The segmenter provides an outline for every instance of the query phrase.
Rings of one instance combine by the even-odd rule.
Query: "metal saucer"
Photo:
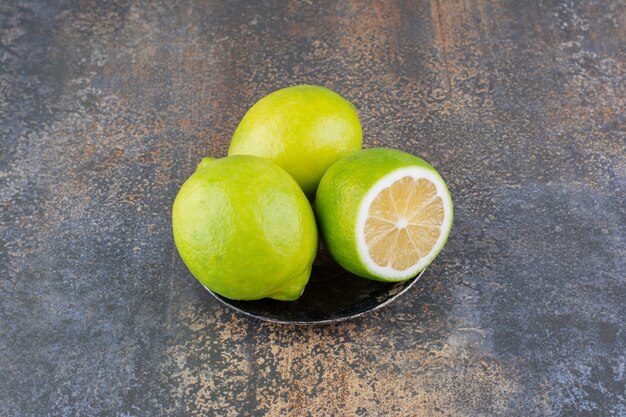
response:
[[[395,283],[384,283],[361,278],[346,271],[333,261],[323,247],[321,247],[314,263],[310,279],[301,297],[297,301],[289,302],[266,299],[251,301],[230,300],[207,289],[217,300],[229,307],[245,315],[265,321],[284,324],[312,325],[339,322],[358,317],[387,305],[409,289],[422,275],[424,271],[412,279]]]

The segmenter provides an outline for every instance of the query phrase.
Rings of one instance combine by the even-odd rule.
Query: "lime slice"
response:
[[[411,278],[428,266],[444,247],[452,224],[453,212],[451,197],[444,181],[434,168],[419,158],[400,151],[388,149],[370,149],[355,153],[341,159],[327,171],[318,188],[315,206],[321,235],[330,253],[343,267],[360,276],[381,281],[399,281]]]

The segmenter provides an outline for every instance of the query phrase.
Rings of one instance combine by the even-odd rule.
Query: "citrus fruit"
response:
[[[320,234],[329,252],[338,263],[351,272],[362,277],[383,281],[399,281],[411,278],[431,263],[445,245],[452,223],[453,209],[450,194],[444,181],[434,168],[422,159],[401,151],[389,149],[368,149],[352,154],[341,159],[328,170],[319,184],[316,197],[315,206]]]
[[[299,297],[308,281],[317,246],[317,231],[313,212],[309,202],[297,184],[289,174],[272,162],[255,156],[235,156],[219,159],[204,159],[198,168],[182,186],[174,202],[172,214],[175,244],[181,257],[193,275],[204,285],[216,293],[231,299],[242,300],[253,300],[267,297],[279,300],[294,300]]]
[[[318,184],[326,170],[342,156],[362,148],[362,130],[355,107],[340,95],[323,87],[307,85],[300,85],[279,90],[267,95],[250,108],[236,129],[229,150],[229,155],[249,154],[270,159],[290,173],[308,196],[313,197]]]

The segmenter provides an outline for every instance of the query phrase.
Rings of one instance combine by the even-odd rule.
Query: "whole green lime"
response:
[[[398,150],[378,148],[362,150],[342,158],[327,171],[318,187],[315,204],[319,230],[325,245],[331,255],[339,264],[356,275],[379,281],[402,281],[413,277],[429,265],[444,247],[451,228],[453,217],[453,207],[451,197],[444,180],[430,164],[415,156]]]
[[[182,186],[173,204],[173,230],[176,247],[184,262],[195,277],[204,285],[216,293],[231,299],[242,300],[254,300],[268,297],[279,300],[294,300],[300,297],[309,278],[317,247],[317,230],[311,206],[299,186],[287,172],[270,161],[253,156],[234,156],[220,159],[205,158],[194,173]]]
[[[307,196],[313,197],[319,182],[326,170],[341,157],[362,148],[362,130],[355,107],[340,95],[328,89],[319,86],[299,85],[275,91],[258,101],[246,114],[236,129],[229,150],[229,155],[247,154],[263,157],[271,160],[286,170],[298,183]]]

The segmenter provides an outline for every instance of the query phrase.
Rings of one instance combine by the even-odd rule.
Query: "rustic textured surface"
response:
[[[626,14],[624,1],[516,1],[347,2],[125,1],[16,1],[0,2],[0,416],[108,416],[207,415],[626,416],[626,159]],[[332,326],[296,327],[264,324],[224,309],[192,278],[175,252],[170,229],[170,206],[177,189],[203,155],[224,156],[233,130],[247,108],[269,91],[297,83],[323,84],[340,92],[357,105],[364,127],[366,146],[393,146],[421,155],[435,165],[448,180],[456,206],[456,220],[446,249],[417,286],[386,309],[355,321]]]

